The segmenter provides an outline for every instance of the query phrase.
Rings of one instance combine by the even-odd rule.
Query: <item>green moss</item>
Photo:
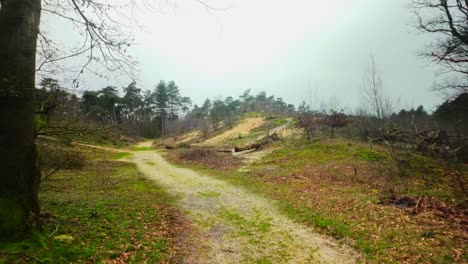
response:
[[[273,119],[273,124],[278,127],[279,126],[281,126],[287,123],[288,122],[286,118],[278,118],[274,120]]]
[[[19,200],[15,198],[0,198],[0,241],[6,238],[10,238],[15,237],[22,234],[25,229],[26,223],[26,217],[22,208],[22,206]]]
[[[384,154],[376,152],[366,148],[362,148],[358,150],[358,152],[354,155],[358,158],[363,161],[370,161],[375,162],[384,160],[388,159],[388,156]]]
[[[337,238],[353,237],[352,233],[344,223],[335,219],[324,217],[321,213],[317,212],[311,212],[310,208],[303,206],[298,206],[293,203],[286,201],[281,201],[279,204],[282,211],[286,213],[290,218],[305,222],[319,228],[324,232]]]
[[[246,137],[252,137],[253,135],[254,134],[263,133],[261,132],[265,133],[265,129],[266,131],[265,127],[259,126],[261,127],[257,127],[251,130],[250,129],[250,133],[246,135],[243,136]]]
[[[137,147],[135,146],[130,148],[132,149],[130,150],[135,151],[149,151],[156,150],[152,147]]]
[[[245,113],[242,117],[243,118],[250,118],[263,117],[263,114],[259,112],[247,112],[249,113]]]
[[[258,218],[258,216],[252,220],[249,220],[239,214],[233,210],[224,209],[220,214],[221,218],[235,225],[240,228],[239,233],[241,234],[245,234],[249,235],[256,232],[265,233],[269,232],[271,229],[271,223],[267,220]]]
[[[293,127],[297,127],[299,120],[296,118],[292,120],[290,124],[292,128]]]
[[[349,159],[350,155],[353,150],[346,145],[338,144],[327,144],[319,142],[300,141],[294,144],[290,144],[286,145],[282,148],[274,151],[265,157],[267,158],[263,159],[267,162],[274,162],[278,160],[293,160],[301,164],[312,161],[319,163],[323,163],[327,161],[334,160],[338,161],[343,160]]]
[[[210,191],[212,192],[201,192],[197,193],[201,196],[206,197],[218,197],[222,194],[218,192],[214,192]]]
[[[132,156],[134,154],[127,152],[117,152],[119,153],[115,153],[112,157],[112,159],[116,160],[121,159],[128,158]]]

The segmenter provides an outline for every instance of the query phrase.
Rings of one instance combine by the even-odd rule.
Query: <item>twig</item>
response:
[[[60,225],[59,223],[56,227],[55,231],[54,231],[47,237],[50,238],[57,232]]]
[[[233,251],[228,249],[221,249],[221,251],[232,253],[237,253]]]
[[[419,214],[418,209],[420,202],[424,196],[424,195],[420,197],[417,202],[414,209],[415,213],[418,214],[418,212]]]

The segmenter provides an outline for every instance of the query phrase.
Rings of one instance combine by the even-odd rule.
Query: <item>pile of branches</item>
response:
[[[396,129],[388,131],[379,130],[371,140],[371,142],[387,144],[393,146],[417,151],[424,155],[436,158],[449,159],[456,158],[463,162],[468,162],[468,138],[458,135],[449,135],[446,131],[442,130],[407,131]]]
[[[390,131],[380,131],[380,136],[374,137],[371,141],[383,144],[389,145],[392,151],[391,156],[394,160],[400,176],[405,179],[411,174],[411,171],[417,170],[427,189],[431,189],[434,184],[440,184],[442,179],[436,178],[432,178],[430,164],[417,165],[419,164],[410,158],[414,152],[420,153],[422,155],[433,158],[435,162],[439,162],[443,167],[443,175],[448,181],[444,182],[452,189],[451,194],[457,202],[456,207],[464,210],[468,208],[468,201],[466,198],[468,194],[468,183],[465,176],[466,166],[468,162],[468,145],[467,138],[459,135],[451,135],[443,130],[405,131],[395,129]],[[418,207],[419,202],[415,204]]]
[[[252,150],[256,150],[268,145],[269,144],[274,141],[280,140],[276,132],[270,135],[269,135],[263,139],[252,144],[251,144],[244,146],[238,146],[234,147],[234,152],[239,152]]]
[[[222,153],[214,149],[206,148],[180,148],[170,152],[168,157],[173,160],[187,164],[200,164],[212,169],[226,170],[230,170],[236,168],[242,164],[239,159],[231,155],[226,153]]]

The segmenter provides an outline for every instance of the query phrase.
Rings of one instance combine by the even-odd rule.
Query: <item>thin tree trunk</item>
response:
[[[35,73],[36,43],[40,18],[41,4],[40,0],[8,0],[2,2],[0,13],[0,239],[20,238],[30,226],[31,212],[37,216],[39,209],[37,198],[40,176],[37,165],[36,152],[34,141]]]

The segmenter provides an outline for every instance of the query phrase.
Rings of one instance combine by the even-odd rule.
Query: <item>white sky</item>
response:
[[[208,11],[194,0],[179,1],[177,8],[160,7],[147,10],[138,19],[145,29],[134,32],[137,43],[133,50],[141,65],[141,73],[137,83],[144,89],[152,89],[159,80],[174,80],[179,86],[183,94],[190,97],[199,105],[206,97],[227,96],[237,96],[250,87],[256,93],[264,90],[297,105],[303,100],[309,101],[309,81],[312,92],[312,103],[316,102],[316,107],[322,101],[338,101],[341,107],[352,107],[358,104],[363,76],[369,63],[370,54],[374,55],[380,72],[383,78],[385,91],[396,100],[400,101],[400,107],[410,107],[422,104],[431,109],[443,100],[429,89],[435,80],[436,67],[416,54],[423,49],[429,38],[414,34],[411,24],[413,17],[407,6],[408,0],[255,0],[211,0],[211,6],[230,8],[223,11]],[[93,79],[87,82],[89,89],[98,89],[108,85],[121,85],[122,82]]]

